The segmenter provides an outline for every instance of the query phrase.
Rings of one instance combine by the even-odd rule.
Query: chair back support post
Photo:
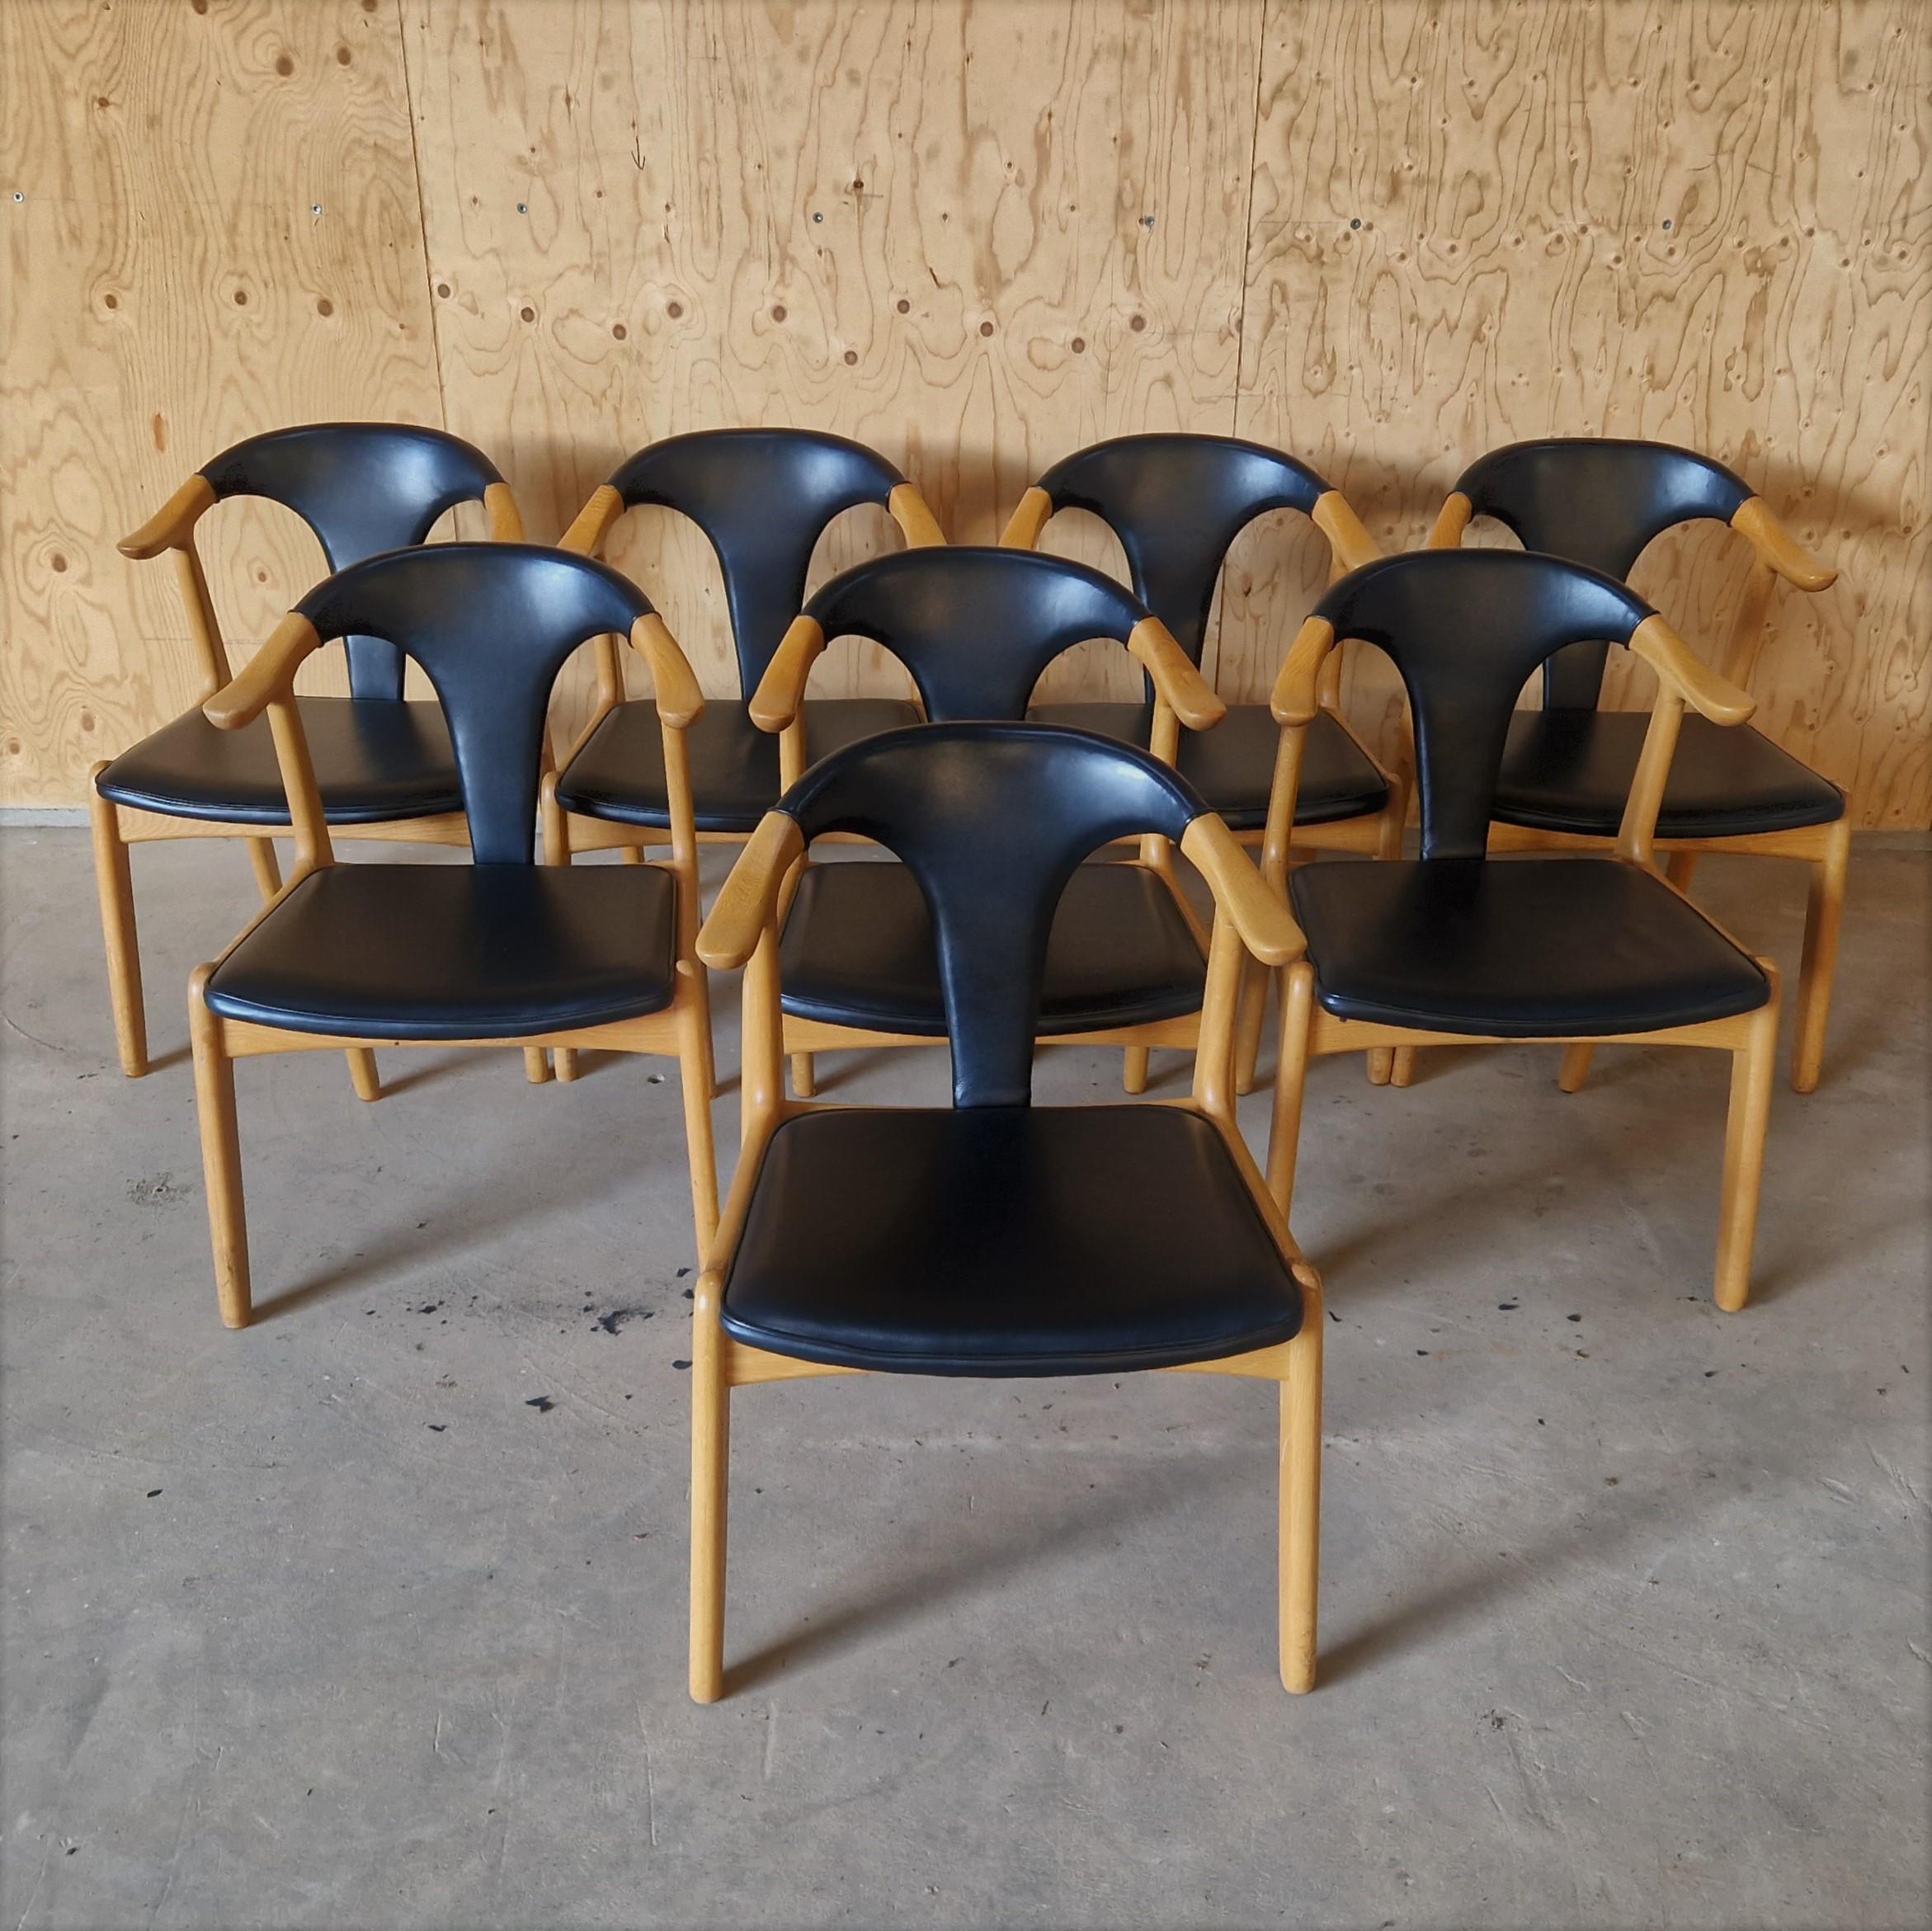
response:
[[[741,1143],[748,1145],[787,1110],[784,1084],[785,1060],[779,961],[779,933],[776,918],[768,918],[744,970],[742,991]]]
[[[1234,1051],[1237,1015],[1244,958],[1244,946],[1228,911],[1217,901],[1209,945],[1203,1005],[1195,1059],[1193,1097],[1200,1109],[1231,1129],[1236,1128]]]
[[[1760,649],[1778,579],[1776,573],[1762,558],[1754,557],[1719,667],[1722,676],[1741,688],[1749,689]]]
[[[291,688],[286,687],[266,705],[270,729],[290,808],[299,873],[305,873],[334,863],[332,841],[307,742]]]
[[[172,553],[189,627],[200,660],[205,684],[204,696],[211,695],[229,681],[233,674],[203,566],[191,531]]]
[[[1648,723],[1619,827],[1616,846],[1620,857],[1647,867],[1653,865],[1655,831],[1686,705],[1682,692],[1666,682],[1661,684]]]

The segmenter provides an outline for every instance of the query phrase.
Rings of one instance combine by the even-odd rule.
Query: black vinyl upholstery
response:
[[[1279,731],[1267,705],[1230,705],[1223,721],[1207,732],[1182,732],[1176,768],[1199,792],[1205,803],[1237,831],[1259,831],[1265,824]],[[1307,827],[1380,812],[1388,802],[1388,786],[1380,772],[1338,719],[1324,709],[1310,725],[1297,794],[1295,823]],[[1035,705],[1027,714],[1032,721],[1091,731],[1144,746],[1148,741],[1149,709],[1135,704],[1086,702]]]
[[[592,817],[648,827],[668,827],[669,809],[660,727],[654,703],[640,700],[617,704],[603,719],[559,778],[556,795],[563,808]],[[755,726],[742,700],[708,700],[703,715],[686,735],[699,831],[748,836],[781,789],[778,739]],[[821,757],[865,737],[918,722],[918,709],[909,701],[879,699],[812,700],[804,707],[808,755]]]
[[[784,932],[780,960],[784,1008],[799,1017],[934,1037],[945,1034],[946,1015],[931,920],[917,882],[906,866],[896,863],[859,861],[813,864],[806,870]],[[1079,866],[1068,880],[1052,922],[1035,1030],[1043,1035],[1138,1024],[1195,1012],[1203,1002],[1205,963],[1171,891],[1155,874],[1138,864],[1095,864]]]
[[[1473,515],[1493,517],[1514,532],[1526,550],[1561,558],[1620,580],[1627,578],[1642,552],[1656,536],[1682,522],[1706,517],[1727,522],[1753,492],[1732,471],[1696,452],[1647,440],[1604,438],[1550,438],[1523,442],[1491,450],[1469,466],[1454,487],[1470,501]],[[1601,639],[1579,642],[1543,665],[1544,699],[1547,708],[1589,708],[1597,704],[1608,644]]]
[[[360,863],[327,867],[308,878],[220,963],[206,991],[209,1008],[227,1018],[349,1038],[420,1040],[512,1038],[642,1016],[669,1006],[674,985],[676,878],[657,866],[430,865]]]
[[[303,697],[298,705],[327,819],[338,826],[403,820],[461,810],[461,798],[452,748],[440,709],[432,703]],[[163,728],[110,763],[96,780],[100,795],[115,803],[172,817],[276,827],[289,825],[290,810],[266,718],[232,732],[218,729],[196,709]]]
[[[1643,713],[1564,709],[1516,713],[1510,722],[1492,809],[1496,820],[1537,829],[1605,837],[1615,836],[1650,718]],[[1846,808],[1844,793],[1747,724],[1726,728],[1692,713],[1685,716],[1656,830],[1660,839],[1723,837],[1772,832],[1835,822]]]
[[[1610,857],[1326,862],[1302,867],[1290,875],[1290,903],[1307,938],[1319,1004],[1340,1018],[1430,1030],[1516,1039],[1621,1034],[1690,1024],[1757,1010],[1769,994],[1758,965],[1653,873]]]
[[[722,1326],[733,1338],[773,1352],[822,1363],[903,1373],[992,1377],[1100,1373],[1218,1359],[1292,1339],[1302,1323],[1302,1295],[1213,1123],[1185,1109],[1149,1105],[1041,1109],[1004,1105],[921,1111],[843,1108],[810,1111],[781,1125],[768,1148],[723,1295]]]
[[[1116,840],[1152,832],[1177,841],[1204,808],[1188,786],[1146,753],[1090,735],[1021,723],[928,723],[867,739],[815,765],[780,801],[807,841],[839,831],[879,842],[909,869],[924,897],[934,929],[957,1105],[1025,1105],[1051,931],[1063,894],[1083,860]]]

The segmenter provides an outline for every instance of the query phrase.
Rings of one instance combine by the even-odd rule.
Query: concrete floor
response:
[[[1045,1385],[868,1380],[753,1391],[738,1403],[728,1700],[700,1710],[683,1692],[689,1222],[674,1068],[607,1061],[575,1088],[527,1088],[513,1057],[389,1054],[389,1096],[361,1106],[334,1056],[252,1063],[240,1077],[260,1321],[224,1332],[210,1276],[181,987],[249,910],[248,869],[233,847],[152,847],[137,858],[158,1070],[131,1086],[115,1069],[84,832],[14,830],[5,835],[4,1738],[0,1915],[9,1931],[54,1926],[1129,1925],[1921,1925],[1928,1917],[1928,859],[1895,847],[1859,855],[1825,1089],[1776,1099],[1753,1307],[1724,1317],[1708,1301],[1726,1068],[1690,1053],[1606,1052],[1586,1095],[1559,1095],[1553,1049],[1437,1054],[1408,1094],[1369,1089],[1355,1061],[1315,1069],[1296,1226],[1330,1282],[1322,1688],[1291,1703],[1274,1678],[1271,1396],[1191,1376]],[[1801,872],[1708,861],[1702,888],[1732,927],[1794,968]],[[830,1062],[836,1097],[938,1099],[943,1055]],[[1044,1055],[1043,1098],[1111,1092],[1115,1055]],[[720,1063],[735,1065],[734,987],[723,987]]]

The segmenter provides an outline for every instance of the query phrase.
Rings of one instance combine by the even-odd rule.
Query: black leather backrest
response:
[[[702,431],[662,440],[632,454],[608,479],[628,506],[656,504],[689,516],[705,533],[720,565],[744,695],[752,694],[802,601],[813,552],[825,528],[841,512],[863,504],[884,504],[903,478],[890,463],[859,443],[822,432],[785,428]]]
[[[1228,549],[1246,524],[1267,511],[1286,507],[1309,513],[1329,486],[1310,469],[1277,450],[1232,437],[1176,433],[1129,436],[1096,444],[1068,456],[1048,469],[1039,482],[1055,508],[1089,511],[1110,525],[1123,546],[1136,593],[1199,665],[1216,583]]]
[[[437,692],[453,741],[474,856],[478,863],[530,863],[545,714],[558,671],[580,643],[605,633],[625,634],[652,607],[642,592],[611,568],[560,550],[526,544],[464,542],[393,552],[353,566],[314,588],[296,607],[325,642],[354,633],[379,638],[419,662]]]
[[[1656,536],[1680,523],[1706,517],[1727,522],[1753,492],[1734,473],[1708,457],[1673,445],[1637,440],[1574,438],[1525,441],[1491,451],[1470,465],[1454,487],[1469,498],[1475,514],[1493,517],[1511,530],[1526,549],[1557,556],[1620,579],[1627,578],[1643,549]],[[1598,701],[1608,644],[1595,639],[1549,661],[1544,666],[1544,701],[1549,708],[1591,709]]]
[[[488,486],[503,480],[490,460],[467,442],[440,431],[407,424],[326,422],[264,433],[231,446],[200,470],[218,499],[249,495],[275,501],[299,515],[318,537],[332,572],[372,556],[422,543],[440,516],[459,503],[481,499]],[[403,694],[403,660],[395,650],[375,638],[347,638],[351,690],[357,698],[399,699]]]
[[[1333,624],[1338,640],[1359,638],[1382,649],[1394,661],[1407,690],[1416,735],[1424,858],[1482,856],[1510,715],[1525,680],[1556,651],[1586,639],[1626,643],[1652,610],[1615,577],[1548,556],[1510,551],[1472,549],[1412,552],[1365,565],[1327,590],[1312,612]]]
[[[857,832],[888,847],[914,873],[933,917],[951,1045],[955,1105],[1027,1104],[1045,951],[1053,913],[1067,882],[1083,859],[1111,840],[1152,831],[1177,841],[1204,808],[1188,785],[1143,751],[1087,732],[1023,723],[950,723],[908,727],[857,742],[813,767],[779,803],[809,839],[836,830]]]
[[[915,680],[931,723],[1023,718],[1041,671],[1067,648],[1096,638],[1125,641],[1148,612],[1122,585],[1089,567],[1046,554],[988,547],[951,546],[898,552],[854,566],[822,588],[804,608],[831,638],[855,634],[879,643],[902,662]]]

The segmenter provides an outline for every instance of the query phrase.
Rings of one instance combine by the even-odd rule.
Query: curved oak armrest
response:
[[[1654,614],[1639,624],[1629,639],[1628,649],[1650,664],[1664,682],[1706,718],[1721,725],[1732,726],[1746,721],[1755,709],[1755,699],[1703,663],[1661,616]]]
[[[1158,695],[1188,729],[1198,731],[1210,729],[1225,717],[1226,707],[1159,619],[1150,615],[1136,623],[1127,640],[1127,648],[1146,670]]]
[[[1748,540],[1761,563],[1798,588],[1812,593],[1826,588],[1836,580],[1837,571],[1812,557],[1784,526],[1761,497],[1752,497],[1741,504],[1731,520],[1731,526]]]
[[[767,811],[737,860],[698,935],[695,950],[705,966],[721,970],[737,969],[746,963],[775,920],[778,895],[789,871],[805,851],[805,840],[796,822],[784,812]]]
[[[299,612],[290,610],[240,672],[202,704],[203,714],[211,723],[224,730],[238,729],[256,720],[272,702],[291,696],[293,680],[300,664],[322,642],[309,621]]]
[[[917,487],[909,482],[901,482],[889,492],[888,508],[909,548],[945,547],[947,540],[937,521]]]
[[[1285,902],[1269,889],[1258,870],[1218,815],[1206,812],[1190,823],[1180,841],[1180,850],[1208,882],[1218,907],[1228,915],[1248,952],[1265,965],[1279,968],[1298,960],[1305,952],[1305,938]]]
[[[610,526],[624,514],[626,506],[620,493],[607,483],[598,487],[559,540],[558,548],[587,557],[597,557]]]
[[[700,685],[685,654],[662,618],[653,612],[638,619],[629,634],[631,645],[645,660],[651,671],[657,714],[662,723],[681,731],[690,728],[703,714],[704,702]]]
[[[1330,544],[1332,558],[1341,572],[1351,571],[1380,558],[1381,551],[1341,492],[1331,488],[1318,497],[1311,512],[1312,519]]]
[[[1045,491],[1036,485],[1027,488],[999,538],[999,547],[1030,550],[1035,549],[1044,527],[1055,512],[1052,500]]]
[[[1270,709],[1276,723],[1283,727],[1305,726],[1312,722],[1319,706],[1319,681],[1323,662],[1336,644],[1334,627],[1325,619],[1312,615],[1305,619],[1283,664],[1271,693]]]
[[[188,478],[149,520],[116,545],[121,555],[133,560],[148,560],[166,550],[186,548],[196,522],[217,500],[212,486],[198,473]]]
[[[748,714],[759,729],[773,733],[782,732],[798,718],[812,664],[826,648],[825,633],[817,620],[803,613],[791,622],[748,704]]]
[[[1430,549],[1459,549],[1462,535],[1474,516],[1472,500],[1460,491],[1452,492],[1441,506],[1424,548]]]
[[[483,498],[488,517],[489,541],[521,544],[524,539],[524,530],[521,514],[511,491],[507,484],[498,482],[487,485]]]

